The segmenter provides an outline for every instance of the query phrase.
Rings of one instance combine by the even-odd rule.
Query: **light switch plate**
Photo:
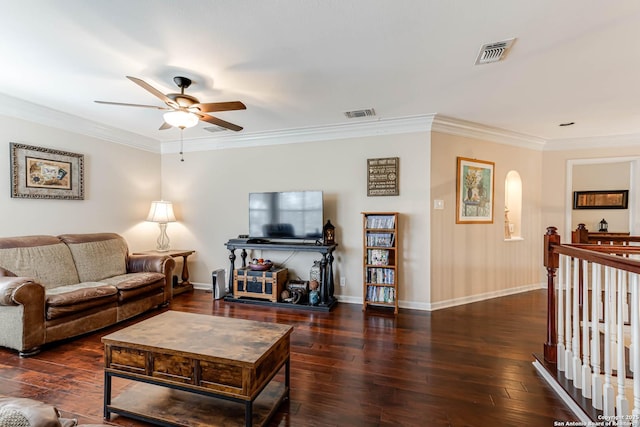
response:
[[[443,210],[444,208],[444,200],[438,199],[437,199],[433,201],[434,209],[439,210]]]

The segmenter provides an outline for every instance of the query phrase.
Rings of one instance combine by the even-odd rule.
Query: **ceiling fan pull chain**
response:
[[[183,135],[184,127],[180,127],[180,150],[181,162],[184,162],[183,149]]]

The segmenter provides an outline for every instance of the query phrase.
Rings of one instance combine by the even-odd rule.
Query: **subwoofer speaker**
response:
[[[226,294],[226,290],[225,271],[224,269],[217,269],[212,272],[213,297],[215,300],[223,298]]]

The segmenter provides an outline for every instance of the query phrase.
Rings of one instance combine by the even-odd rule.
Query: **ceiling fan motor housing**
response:
[[[173,79],[177,86],[181,88],[183,91],[187,88],[192,84],[192,80],[186,77],[178,76],[177,76],[173,78]]]
[[[199,100],[192,96],[182,93],[170,93],[166,95],[166,96],[174,101],[181,107],[189,107],[194,104],[198,104]]]

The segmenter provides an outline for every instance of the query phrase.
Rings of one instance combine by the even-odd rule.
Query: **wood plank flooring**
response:
[[[340,304],[330,313],[266,307],[212,300],[211,293],[197,290],[176,296],[169,309],[190,312],[289,324],[294,326],[291,350],[291,400],[282,405],[269,426],[553,426],[555,421],[578,421],[538,375],[532,364],[532,352],[541,353],[546,329],[546,291],[539,290],[431,312],[402,309],[396,317],[389,311],[370,309],[364,314],[360,305]],[[51,346],[34,357],[20,359],[15,351],[0,348],[0,394],[34,398],[57,406],[67,416],[77,417],[84,423],[102,423],[103,367],[101,337],[136,321],[158,314],[158,310],[103,331]],[[111,423],[123,426],[142,426],[146,424],[116,416]],[[130,384],[114,382],[114,395]]]

